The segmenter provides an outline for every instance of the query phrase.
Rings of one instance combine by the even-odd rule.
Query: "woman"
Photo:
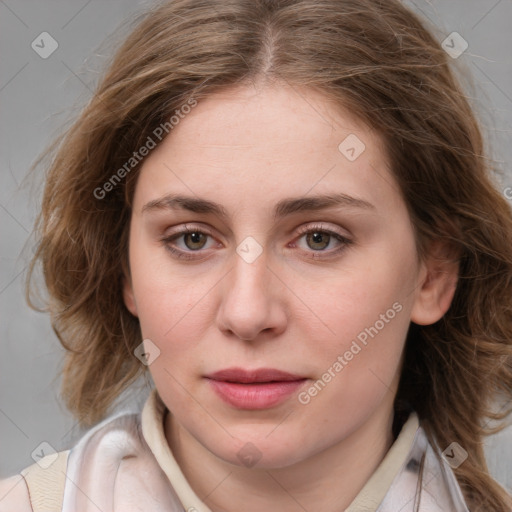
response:
[[[511,498],[488,474],[481,442],[486,418],[504,419],[511,412],[493,413],[496,398],[511,399],[511,342],[512,212],[493,184],[478,125],[448,64],[449,57],[417,18],[397,1],[353,0],[297,1],[240,0],[205,2],[182,0],[163,3],[144,16],[118,51],[90,103],[52,155],[38,228],[41,238],[33,263],[42,262],[54,327],[67,352],[62,396],[82,424],[94,427],[70,450],[49,456],[2,483],[3,509],[232,511],[291,510],[453,511],[510,510]],[[149,371],[155,385],[141,414],[106,416],[115,398],[143,372]]]

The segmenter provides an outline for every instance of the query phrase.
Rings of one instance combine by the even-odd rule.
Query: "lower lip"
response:
[[[303,379],[294,381],[285,381],[251,384],[247,384],[237,383],[208,379],[213,389],[223,401],[239,409],[250,409],[254,410],[270,408],[281,403],[288,398],[295,392],[305,383],[307,379]]]

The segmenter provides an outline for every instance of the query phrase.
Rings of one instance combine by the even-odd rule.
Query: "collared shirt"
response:
[[[173,455],[165,436],[165,414],[170,414],[157,392],[153,388],[141,413],[122,413],[108,418],[86,433],[70,451],[59,453],[61,466],[53,471],[53,476],[65,472],[62,508],[51,508],[60,500],[52,485],[48,470],[44,478],[27,478],[32,496],[47,495],[45,502],[34,509],[60,510],[64,512],[89,511],[129,512],[142,510],[156,512],[212,512],[209,508],[194,492]],[[439,452],[431,446],[423,429],[420,425],[417,414],[413,412],[403,426],[397,438],[377,468],[345,512],[469,512],[456,479],[446,458],[436,456]],[[22,474],[30,474],[27,469]]]

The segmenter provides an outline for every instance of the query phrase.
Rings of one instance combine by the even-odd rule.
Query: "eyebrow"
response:
[[[274,219],[279,219],[297,212],[311,212],[318,211],[330,208],[342,207],[355,208],[367,210],[376,210],[375,206],[367,201],[362,199],[353,197],[342,193],[337,194],[321,195],[307,197],[287,198],[278,202],[274,208],[273,213]],[[225,220],[229,218],[229,215],[223,206],[217,203],[202,198],[173,194],[169,194],[151,201],[144,205],[142,209],[142,213],[158,210],[173,209],[181,209],[200,214],[213,214]]]

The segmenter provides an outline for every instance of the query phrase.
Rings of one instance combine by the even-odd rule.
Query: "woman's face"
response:
[[[379,136],[311,90],[281,86],[256,89],[249,85],[203,99],[175,125],[168,137],[144,160],[136,188],[130,230],[129,254],[131,277],[125,284],[125,304],[139,319],[155,385],[182,432],[221,459],[236,464],[282,467],[301,461],[337,444],[372,423],[389,428],[405,338],[411,318],[421,315],[418,303],[425,274],[416,254],[413,229],[398,187],[390,173]],[[192,234],[180,234],[186,227]]]

